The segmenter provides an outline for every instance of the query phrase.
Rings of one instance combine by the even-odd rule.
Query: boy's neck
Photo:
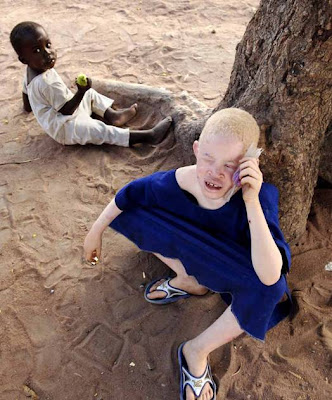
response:
[[[36,76],[37,76],[41,74],[46,71],[37,71],[33,69],[28,66],[27,67],[27,80],[29,84]]]

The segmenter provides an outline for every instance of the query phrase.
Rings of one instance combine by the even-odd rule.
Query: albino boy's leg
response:
[[[171,286],[187,291],[189,293],[197,295],[203,295],[207,293],[208,289],[202,285],[200,285],[194,276],[189,276],[186,271],[185,268],[180,260],[165,257],[158,253],[153,253],[157,257],[171,269],[176,273],[176,277],[171,280]],[[155,299],[162,298],[166,296],[165,292],[160,290],[156,290],[157,288],[165,279],[158,280],[151,288],[150,293],[146,295],[151,299]]]
[[[243,332],[229,306],[221,316],[208,328],[195,338],[186,343],[183,348],[183,354],[187,363],[189,371],[192,375],[199,377],[204,373],[207,363],[208,355],[214,350],[229,342],[238,336]],[[210,385],[206,385],[198,399],[211,399],[213,394]],[[186,394],[186,400],[195,400],[195,397],[191,389],[187,387]]]
[[[162,255],[158,253],[152,253],[177,274],[175,275],[188,276],[186,271],[183,265],[180,260],[176,259],[169,258]]]
[[[205,358],[206,359],[211,352],[232,340],[244,332],[240,326],[236,318],[231,310],[231,306],[228,306],[222,315],[203,332],[195,338],[187,342],[186,346],[184,348],[184,354],[195,353],[197,357]]]

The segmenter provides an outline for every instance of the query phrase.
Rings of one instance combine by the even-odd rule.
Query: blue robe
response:
[[[196,199],[187,192],[181,189],[176,180],[175,171],[157,172],[149,176],[133,181],[120,190],[115,197],[116,206],[123,211],[109,226],[128,238],[144,251],[160,253],[164,256],[181,260],[188,274],[195,276],[199,283],[216,292],[221,293],[224,300],[229,304],[242,329],[250,335],[264,341],[266,331],[275,325],[289,313],[291,305],[290,297],[285,275],[290,268],[290,250],[279,227],[278,214],[278,192],[275,186],[263,182],[259,195],[260,202],[271,233],[282,255],[283,267],[280,279],[274,285],[266,286],[258,278],[251,261],[251,241],[248,221],[241,190],[236,193],[227,204],[216,210],[206,209],[198,205]],[[285,293],[288,295],[286,301],[280,302]]]

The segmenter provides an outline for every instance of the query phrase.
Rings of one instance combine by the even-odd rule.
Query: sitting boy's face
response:
[[[24,40],[22,44],[21,49],[19,54],[19,58],[22,63],[27,64],[30,68],[39,73],[43,72],[54,67],[56,60],[57,56],[56,51],[52,46],[51,42],[48,35],[42,27],[38,27],[33,34],[28,35]]]
[[[196,171],[198,182],[203,195],[208,199],[217,200],[222,198],[234,184],[232,177],[239,165],[239,161],[243,156],[243,144],[238,138],[230,136],[212,136],[205,138],[200,142],[195,141],[193,148],[196,158]]]

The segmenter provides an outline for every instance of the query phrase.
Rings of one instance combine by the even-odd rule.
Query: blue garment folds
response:
[[[232,311],[244,331],[257,339],[264,340],[266,331],[274,326],[289,314],[291,305],[290,297],[285,275],[290,268],[290,250],[279,227],[278,214],[278,191],[272,184],[263,183],[259,196],[263,211],[272,235],[282,255],[283,261],[282,274],[278,282],[270,286],[264,285],[257,276],[251,261],[251,247],[249,226],[241,190],[235,194],[228,203],[216,210],[205,209],[197,204],[181,189],[176,180],[175,169],[167,172],[157,172],[149,176],[133,181],[120,190],[115,198],[116,205],[123,211],[109,226],[128,238],[144,251],[159,253],[166,257],[180,259],[189,275],[195,276],[199,283],[216,292],[220,293],[227,304],[231,304]],[[286,292],[288,298],[284,301],[280,302]]]

